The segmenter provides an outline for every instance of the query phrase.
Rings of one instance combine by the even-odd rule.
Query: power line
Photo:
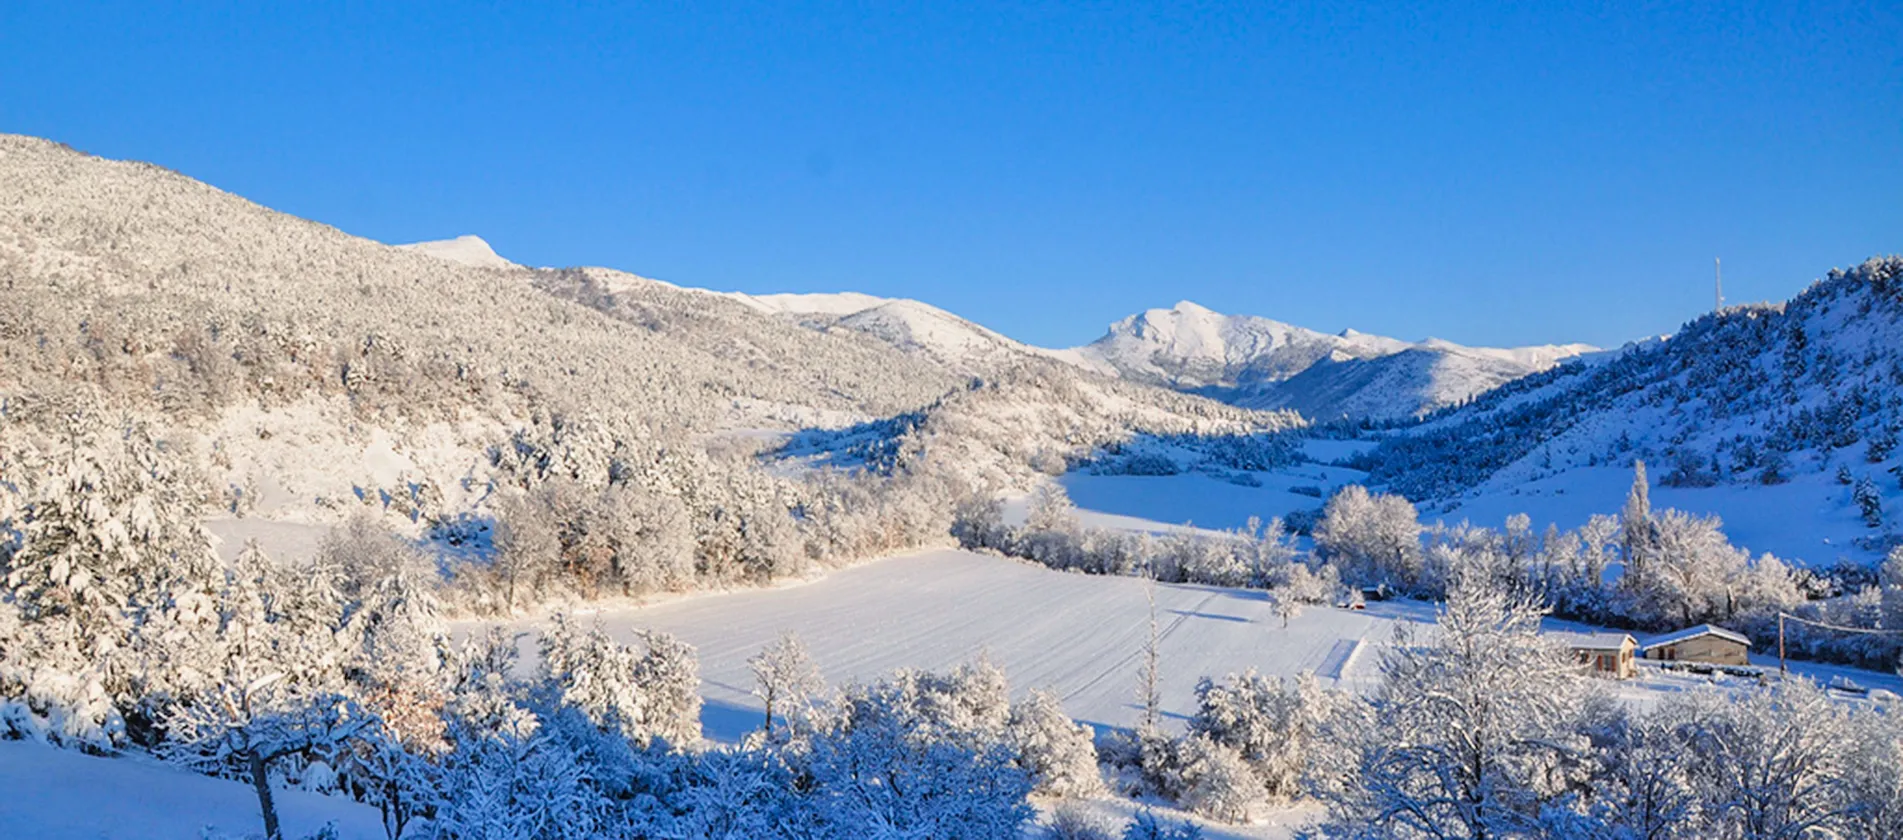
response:
[[[1843,632],[1877,635],[1903,635],[1903,629],[1862,628],[1839,625],[1821,621],[1803,618],[1798,616],[1780,613],[1779,618]]]
[[[1834,624],[1778,612],[1778,651],[1781,673],[1788,673],[1785,640],[1785,622],[1791,621],[1847,633],[1871,635],[1903,635],[1903,629],[1858,628]]]

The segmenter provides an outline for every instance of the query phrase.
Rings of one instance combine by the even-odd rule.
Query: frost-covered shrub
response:
[[[1266,800],[1266,792],[1257,776],[1238,751],[1197,732],[1173,738],[1152,727],[1141,727],[1128,741],[1106,745],[1105,756],[1114,763],[1132,765],[1139,775],[1142,790],[1162,796],[1206,817],[1233,822],[1246,821],[1252,808]]]
[[[1137,813],[1122,835],[1122,840],[1200,840],[1204,836],[1200,827],[1192,823],[1182,822],[1175,825],[1166,825],[1150,810],[1146,808]]]
[[[1114,823],[1098,812],[1073,802],[1064,802],[1053,809],[1050,820],[1044,827],[1043,837],[1049,840],[1116,840],[1120,836]]]
[[[1012,706],[1006,732],[1008,741],[1018,754],[1018,764],[1030,775],[1037,793],[1058,796],[1091,796],[1101,793],[1104,788],[1091,728],[1076,722],[1064,713],[1055,695],[1043,690],[1036,690]]]
[[[645,650],[638,654],[606,637],[597,627],[579,632],[565,616],[556,615],[541,644],[541,677],[557,692],[561,702],[581,711],[598,727],[620,733],[642,747],[657,737],[672,745],[692,745],[700,738],[700,707],[698,667],[692,648],[668,635],[656,632],[642,634]]]
[[[1194,813],[1208,818],[1232,822],[1245,822],[1254,807],[1264,800],[1265,794],[1260,779],[1236,749],[1199,735],[1194,735],[1178,742],[1174,772],[1170,778],[1173,798]]]
[[[897,835],[969,840],[1016,836],[1034,814],[1025,800],[1032,783],[1003,746],[975,749],[905,728],[897,718],[885,717],[817,735],[798,765],[811,780],[807,821],[816,837],[847,839],[862,837],[869,826],[883,826]]]
[[[459,731],[440,771],[441,799],[430,822],[435,840],[583,840],[602,836],[609,803],[592,785],[585,762],[555,738],[539,730],[528,735],[506,731],[484,733]]]
[[[1237,751],[1256,775],[1265,796],[1284,801],[1301,795],[1300,784],[1331,706],[1313,675],[1305,675],[1292,682],[1264,678],[1250,671],[1240,675],[1231,674],[1220,683],[1204,677],[1197,687],[1198,709],[1189,721],[1189,731]]]

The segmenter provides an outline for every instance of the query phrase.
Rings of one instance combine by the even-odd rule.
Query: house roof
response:
[[[1647,639],[1643,646],[1647,648],[1679,643],[1707,635],[1711,635],[1742,644],[1748,647],[1752,644],[1751,640],[1742,634],[1719,626],[1708,624],[1702,624]]]
[[[1555,631],[1545,634],[1560,641],[1574,649],[1595,650],[1620,650],[1633,638],[1629,634],[1618,632],[1590,632]]]

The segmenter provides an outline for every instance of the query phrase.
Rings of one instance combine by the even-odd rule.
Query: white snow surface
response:
[[[1250,473],[1262,486],[1246,486],[1202,473],[1155,476],[1094,475],[1080,472],[1068,473],[1059,480],[1081,512],[1212,529],[1242,528],[1252,516],[1265,523],[1274,518],[1285,518],[1294,511],[1318,508],[1341,486],[1360,482],[1365,474],[1345,468],[1313,464],[1304,464],[1282,470]],[[1320,490],[1320,496],[1294,492],[1298,486]],[[1091,524],[1091,516],[1083,515],[1086,524]]]
[[[746,660],[788,630],[805,641],[825,677],[834,684],[873,679],[901,668],[948,669],[983,654],[1005,671],[1019,697],[1033,688],[1054,689],[1072,716],[1097,726],[1132,727],[1142,715],[1135,698],[1149,618],[1144,579],[1065,573],[1006,559],[947,549],[895,556],[792,586],[690,597],[649,606],[603,609],[589,617],[613,637],[629,643],[643,627],[672,633],[698,648],[704,699],[703,722],[709,737],[731,742],[760,725],[763,714]],[[1168,724],[1178,727],[1195,710],[1194,689],[1198,679],[1255,668],[1262,673],[1291,676],[1308,671],[1350,685],[1371,678],[1376,658],[1366,648],[1388,641],[1396,615],[1313,607],[1282,628],[1264,592],[1193,585],[1159,584],[1155,590],[1161,634],[1162,708]],[[1432,609],[1420,608],[1415,616],[1432,621]]]
[[[427,241],[394,246],[427,254],[445,260],[467,266],[481,268],[512,269],[522,267],[498,255],[484,239],[473,235],[464,235],[452,239]]]
[[[697,648],[705,703],[702,718],[707,738],[734,743],[764,720],[747,660],[788,630],[800,636],[826,679],[834,685],[871,680],[903,668],[946,670],[983,655],[1006,672],[1016,697],[1038,687],[1053,690],[1072,717],[1098,727],[1132,728],[1142,717],[1136,694],[1148,629],[1147,581],[1140,578],[1084,575],[966,551],[940,549],[895,556],[802,582],[773,588],[689,596],[645,606],[606,607],[575,615],[627,644],[644,628],[671,633]],[[1436,604],[1404,600],[1371,602],[1364,611],[1310,606],[1283,628],[1263,591],[1182,584],[1159,584],[1154,587],[1160,633],[1161,697],[1165,726],[1180,730],[1194,710],[1197,681],[1253,668],[1265,675],[1293,676],[1311,671],[1328,684],[1362,692],[1377,683],[1381,654],[1399,621],[1430,625],[1438,619]],[[1903,677],[1839,666],[1793,661],[1792,672],[1821,681],[1843,674],[1868,687],[1903,690]],[[1544,625],[1551,631],[1600,633],[1604,628],[1549,618]],[[1626,685],[1621,694],[1645,700],[1650,683]],[[1754,664],[1776,668],[1775,652],[1753,654]]]
[[[262,822],[253,790],[246,784],[199,775],[141,756],[105,758],[28,742],[0,740],[0,837],[37,840],[197,840],[205,836],[262,836]],[[286,838],[306,837],[329,823],[336,827],[340,840],[381,840],[385,835],[376,809],[349,800],[301,791],[280,791],[275,796]]]

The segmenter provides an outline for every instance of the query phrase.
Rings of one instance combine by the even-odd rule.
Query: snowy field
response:
[[[763,714],[746,660],[787,630],[799,634],[830,683],[872,679],[901,668],[943,670],[983,654],[1005,671],[1017,696],[1037,687],[1055,690],[1072,717],[1099,727],[1133,727],[1142,714],[1135,700],[1148,624],[1147,583],[1140,579],[1059,572],[1021,562],[954,550],[937,550],[893,557],[830,574],[819,580],[776,588],[691,596],[651,606],[603,609],[584,617],[626,643],[642,628],[668,631],[695,646],[699,652],[706,735],[730,743],[760,725]],[[1266,675],[1292,676],[1311,671],[1328,684],[1364,689],[1377,678],[1380,652],[1401,620],[1430,625],[1436,618],[1434,605],[1410,601],[1373,602],[1365,612],[1312,606],[1283,629],[1262,591],[1161,583],[1155,589],[1161,637],[1161,700],[1167,726],[1178,727],[1195,711],[1194,688],[1200,679],[1253,668]],[[1903,693],[1903,677],[1839,666],[1794,662],[1791,670],[1822,682],[1844,674],[1864,686]],[[1707,678],[1672,675],[1623,685],[1618,692],[1633,699],[1711,683]],[[1583,624],[1548,620],[1548,629],[1591,630]],[[1754,662],[1775,669],[1776,656],[1754,655]]]
[[[0,838],[11,840],[188,840],[261,835],[262,825],[254,792],[247,784],[201,776],[142,757],[104,758],[26,742],[0,740]],[[382,840],[385,836],[377,810],[348,800],[299,791],[281,791],[276,794],[286,838],[309,836],[328,823],[336,826],[339,840]]]
[[[614,637],[627,642],[642,627],[667,631],[696,646],[700,656],[707,736],[731,742],[759,725],[763,717],[746,661],[785,630],[799,634],[829,682],[868,680],[900,668],[946,669],[983,654],[1007,672],[1016,693],[1044,687],[1055,690],[1072,716],[1097,726],[1130,727],[1142,714],[1134,699],[1149,625],[1145,580],[1075,574],[962,551],[938,550],[895,557],[841,571],[801,585],[686,598],[653,606],[599,611],[592,618]],[[1163,712],[1176,727],[1194,711],[1194,689],[1198,679],[1253,667],[1265,674],[1293,676],[1308,670],[1328,679],[1352,682],[1372,676],[1375,661],[1366,648],[1389,639],[1394,616],[1312,607],[1282,628],[1263,592],[1164,583],[1155,589],[1161,642]],[[1413,614],[1431,622],[1432,612],[1422,606]]]

